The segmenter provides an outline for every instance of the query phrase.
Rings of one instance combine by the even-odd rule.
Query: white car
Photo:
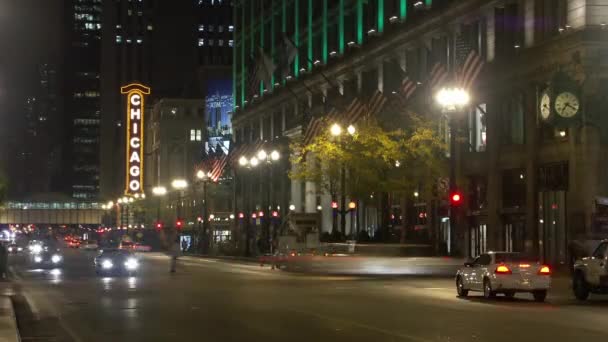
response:
[[[86,250],[97,250],[99,247],[98,243],[96,241],[90,240],[82,243],[81,242],[80,248]]]
[[[149,252],[153,249],[152,248],[151,246],[138,243],[135,243],[132,248],[134,251],[141,252]]]
[[[551,268],[536,261],[532,261],[519,253],[501,252],[488,252],[467,263],[456,272],[456,289],[459,297],[466,297],[469,291],[476,291],[483,292],[485,298],[493,298],[497,293],[501,293],[510,299],[518,292],[532,293],[535,300],[539,302],[543,302],[551,285]]]

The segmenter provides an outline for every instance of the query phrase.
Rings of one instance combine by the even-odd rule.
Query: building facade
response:
[[[419,100],[416,109],[435,115],[438,129],[446,138],[451,134],[458,136],[455,156],[457,180],[465,198],[454,237],[450,236],[449,221],[439,212],[424,223],[435,240],[455,239],[458,254],[476,255],[490,249],[531,252],[552,263],[566,263],[571,255],[569,248],[573,240],[602,234],[603,205],[608,188],[601,171],[606,167],[604,122],[600,119],[602,98],[605,94],[605,64],[601,58],[606,48],[608,6],[586,0],[528,0],[510,1],[474,0],[380,1],[324,1],[294,0],[290,1],[236,1],[234,10],[236,29],[234,33],[234,85],[236,110],[232,121],[235,144],[254,144],[258,141],[277,142],[302,135],[313,112],[324,111],[324,101],[335,101],[339,98],[367,97],[377,90],[388,96],[398,88],[404,75],[421,85],[427,81],[434,65],[441,63],[452,74],[461,66],[460,50],[464,44],[482,58],[484,64],[481,75],[469,90],[473,102],[455,121],[457,130],[447,130],[447,121],[429,93]],[[295,211],[313,213],[321,207],[322,231],[332,228],[331,197],[316,190],[315,184],[284,179],[277,183],[287,186],[288,198],[280,203],[281,208],[291,208]],[[251,59],[261,49],[276,66],[267,85],[256,76]],[[357,216],[362,229],[376,229],[378,214],[359,206]],[[298,50],[292,62],[285,67],[281,56],[284,32]],[[252,196],[256,207],[263,199],[243,190],[236,194]],[[237,210],[246,207],[237,196]],[[570,93],[569,102],[564,102],[564,93]],[[285,164],[283,174],[293,166]]]
[[[66,86],[65,107],[70,128],[67,135],[72,140],[67,143],[63,164],[71,166],[70,174],[71,186],[70,190],[72,197],[85,200],[96,199],[99,195],[100,161],[99,157],[100,137],[101,104],[100,95],[100,75],[102,4],[102,0],[93,0],[77,1],[65,1],[67,7],[68,29],[67,39],[69,43],[66,62],[65,82]]]

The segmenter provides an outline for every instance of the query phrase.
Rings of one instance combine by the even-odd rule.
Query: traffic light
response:
[[[338,208],[338,204],[337,201],[332,201],[331,203],[331,207],[334,209],[337,209]]]
[[[163,226],[162,222],[157,222],[156,225],[156,230],[158,231],[162,230]]]
[[[176,227],[179,231],[180,230],[183,228],[183,224],[182,220],[177,220],[176,223]]]
[[[457,191],[455,191],[450,194],[450,202],[451,206],[456,207],[461,205],[462,203],[463,198],[461,193]]]

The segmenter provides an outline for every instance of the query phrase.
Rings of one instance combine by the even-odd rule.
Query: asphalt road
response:
[[[565,289],[550,293],[547,303],[535,303],[527,295],[518,295],[514,302],[502,298],[486,302],[477,296],[466,299],[456,298],[452,280],[432,278],[358,278],[350,276],[313,276],[276,271],[250,264],[190,258],[184,258],[179,262],[177,274],[168,274],[168,258],[157,253],[144,256],[142,270],[136,278],[121,277],[107,278],[95,276],[91,262],[94,254],[71,250],[66,252],[66,263],[62,271],[30,269],[19,259],[12,259],[15,294],[14,300],[23,341],[340,341],[591,341],[603,339],[608,335],[606,320],[608,297],[596,297],[584,304],[577,303]]]

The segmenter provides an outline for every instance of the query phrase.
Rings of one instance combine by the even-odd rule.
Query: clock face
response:
[[[550,100],[549,94],[546,92],[544,92],[541,97],[540,106],[540,111],[541,117],[543,120],[547,120],[550,116],[551,113]]]
[[[555,110],[557,114],[565,118],[570,118],[576,115],[579,111],[580,107],[580,103],[578,97],[574,94],[570,92],[562,92],[556,97],[555,102]]]

